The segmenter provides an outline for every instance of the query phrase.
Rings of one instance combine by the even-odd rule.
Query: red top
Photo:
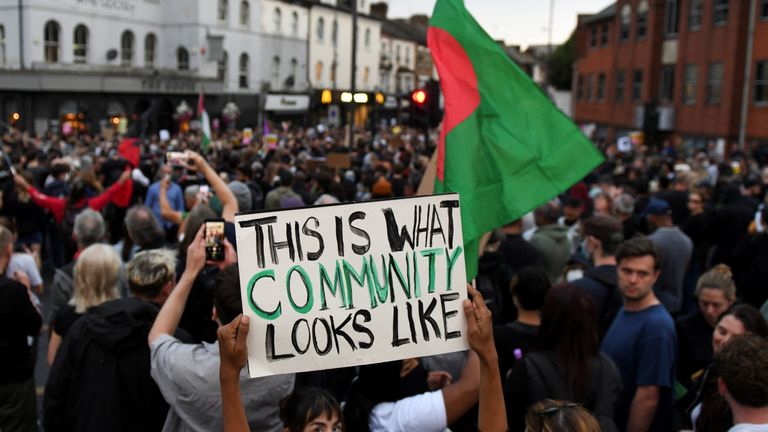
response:
[[[28,191],[33,202],[39,206],[50,211],[52,213],[56,223],[61,223],[64,217],[67,203],[67,198],[61,198],[49,196],[38,191],[33,186],[29,186]],[[122,194],[123,190],[131,184],[131,180],[127,180],[121,183],[116,182],[103,192],[97,196],[90,198],[83,199],[74,206],[79,208],[86,205],[95,211],[99,211],[111,201]]]

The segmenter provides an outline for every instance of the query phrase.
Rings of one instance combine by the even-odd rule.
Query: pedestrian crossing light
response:
[[[411,101],[416,105],[420,107],[425,105],[427,101],[427,94],[425,90],[423,89],[416,89],[418,90],[414,90],[411,94]]]

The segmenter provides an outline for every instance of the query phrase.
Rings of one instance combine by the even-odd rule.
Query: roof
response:
[[[426,37],[427,31],[426,27],[408,21],[404,19],[382,20],[382,34],[384,34],[394,38],[411,41],[421,45],[426,45],[427,39]]]
[[[513,61],[519,65],[532,65],[540,62],[533,56],[529,54],[521,52],[520,50],[514,47],[510,46],[506,46],[502,43],[500,43],[502,48],[510,57]]]
[[[596,14],[586,16],[581,22],[583,24],[587,24],[612,18],[616,15],[616,3],[614,2]]]

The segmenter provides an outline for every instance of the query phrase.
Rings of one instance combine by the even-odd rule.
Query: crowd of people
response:
[[[263,144],[234,130],[217,132],[208,147],[195,133],[181,133],[166,141],[154,135],[119,142],[99,136],[34,136],[14,130],[2,136],[4,162],[0,167],[0,419],[1,431],[69,430],[258,431],[650,431],[768,431],[768,291],[768,210],[765,203],[768,180],[768,152],[762,147],[692,150],[670,140],[657,151],[641,145],[623,154],[612,144],[598,143],[607,160],[576,185],[522,217],[490,233],[482,243],[478,274],[464,303],[470,351],[348,368],[247,379],[245,338],[250,321],[243,314],[234,225],[235,213],[415,195],[435,147],[433,138],[399,126],[355,134],[347,146],[343,130],[293,127],[285,122],[272,128],[279,140]],[[223,261],[207,261],[203,233],[205,220],[224,220]],[[33,371],[37,362],[48,362],[51,371],[45,383],[35,383]],[[42,412],[36,406],[36,385],[44,385]],[[47,356],[37,359],[37,344],[47,340]]]

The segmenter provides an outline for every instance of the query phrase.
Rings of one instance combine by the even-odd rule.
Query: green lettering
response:
[[[368,261],[370,273],[370,279],[373,283],[373,290],[376,292],[379,303],[386,303],[388,296],[389,284],[388,279],[386,276],[386,265],[385,258],[382,254],[381,258],[382,268],[382,275],[384,275],[383,282],[383,286],[380,284],[378,274],[373,256],[368,256]]]
[[[300,265],[295,265],[287,271],[286,282],[286,288],[291,306],[298,313],[305,314],[311,310],[314,300],[313,298],[312,285],[311,281],[306,271]],[[298,272],[300,275],[307,293],[307,299],[305,304],[301,307],[296,304],[293,298],[291,287],[291,277],[294,272]]]
[[[280,317],[282,312],[281,309],[281,304],[279,301],[276,308],[272,312],[265,311],[258,306],[253,300],[253,292],[255,284],[262,278],[265,277],[275,280],[275,275],[274,270],[269,269],[263,270],[255,275],[249,280],[247,290],[249,307],[258,316],[267,320],[274,320]]]
[[[325,267],[321,264],[319,264],[320,281],[321,285],[320,287],[321,309],[319,310],[328,310],[325,293],[325,287],[327,286],[332,295],[335,296],[340,293],[342,300],[342,307],[347,307],[348,305],[347,299],[342,280],[342,274],[338,260],[336,264],[332,283]]]
[[[428,257],[429,261],[429,279],[428,292],[432,294],[435,290],[435,265],[436,257],[443,254],[443,249],[436,248],[424,250],[420,252],[421,256]]]
[[[358,274],[350,263],[344,259],[342,259],[342,265],[346,284],[347,296],[347,309],[354,309],[354,304],[352,292],[352,285],[351,280],[354,279],[356,283],[362,287],[365,286],[367,278],[369,295],[371,306],[371,310],[377,306],[374,295],[367,261],[363,256],[363,265],[361,270]]]
[[[401,286],[407,298],[411,299],[411,283],[409,278],[410,274],[410,262],[406,253],[407,274],[404,277],[400,268],[392,254],[389,254],[388,275],[388,281],[391,288],[391,294],[393,301],[395,297],[394,288],[393,270],[394,270],[394,274]]]
[[[463,250],[461,246],[457,246],[457,248],[449,255],[448,249],[446,248],[447,273],[447,291],[452,291],[452,271],[456,262],[458,258],[461,254]]]

